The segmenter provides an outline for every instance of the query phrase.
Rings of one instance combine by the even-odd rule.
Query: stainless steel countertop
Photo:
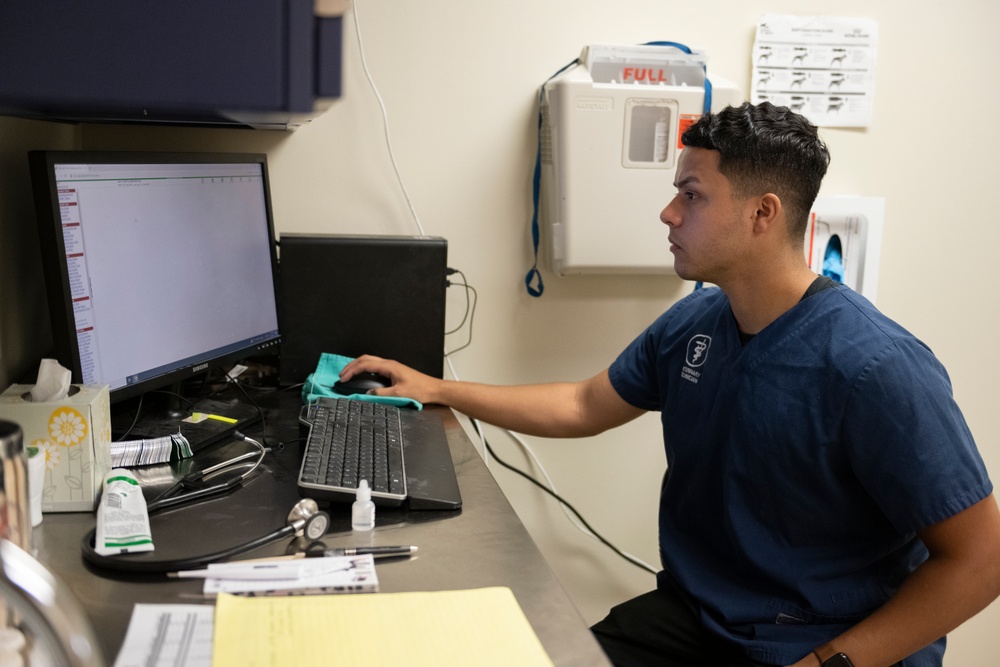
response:
[[[377,508],[376,529],[367,535],[351,534],[349,505],[332,505],[330,533],[323,540],[329,547],[414,544],[420,548],[416,557],[403,560],[381,560],[376,563],[381,592],[449,590],[509,586],[554,664],[569,666],[602,666],[610,664],[450,409],[430,408],[443,418],[463,500],[463,508],[456,512]],[[290,391],[256,397],[260,404],[269,409],[267,433],[268,444],[289,443],[270,452],[257,472],[239,489],[229,495],[153,515],[151,522],[156,552],[140,556],[159,561],[207,553],[246,541],[282,527],[289,510],[299,499],[295,483],[301,452],[297,437],[298,397]],[[49,513],[32,535],[38,558],[71,588],[93,623],[108,664],[112,663],[123,641],[134,603],[212,603],[201,596],[201,581],[153,575],[123,574],[92,568],[81,556],[80,542],[95,522],[93,513]],[[231,441],[196,454],[199,469],[252,448],[246,443]],[[237,557],[248,558],[285,553],[297,544],[287,538]],[[168,485],[179,472],[176,465],[157,469],[163,480],[150,486],[147,496]],[[259,439],[260,425],[246,433]]]

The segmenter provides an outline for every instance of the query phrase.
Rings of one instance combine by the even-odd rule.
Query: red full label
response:
[[[626,67],[622,69],[622,81],[626,83],[630,82],[645,83],[667,83],[668,79],[665,75],[665,71],[661,69]]]

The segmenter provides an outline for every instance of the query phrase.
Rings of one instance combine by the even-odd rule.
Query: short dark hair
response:
[[[817,127],[800,114],[766,101],[756,105],[745,103],[737,107],[729,106],[715,113],[705,114],[682,134],[682,141],[685,146],[714,150],[720,153],[720,171],[730,181],[737,196],[748,197],[771,192],[777,195],[785,207],[793,240],[802,238],[807,227],[809,214],[829,165],[830,155],[824,142],[819,139]]]

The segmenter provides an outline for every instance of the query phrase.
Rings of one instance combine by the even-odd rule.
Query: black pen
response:
[[[377,558],[382,557],[399,557],[411,555],[417,551],[418,546],[373,546],[369,547],[352,547],[328,549],[322,553],[326,556],[346,556],[365,555],[370,554]]]

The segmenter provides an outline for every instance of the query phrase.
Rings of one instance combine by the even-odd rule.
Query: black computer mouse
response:
[[[379,374],[368,372],[363,372],[355,375],[348,380],[336,382],[333,386],[333,391],[339,394],[346,396],[354,394],[364,394],[373,389],[388,387],[392,385],[392,381],[388,378]]]

